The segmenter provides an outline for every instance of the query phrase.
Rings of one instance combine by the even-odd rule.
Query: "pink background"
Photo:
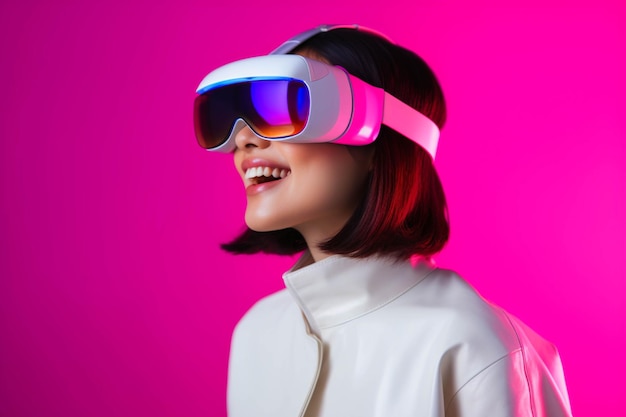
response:
[[[0,416],[224,416],[229,335],[238,319],[255,300],[282,287],[281,274],[294,260],[275,257],[232,257],[217,248],[241,229],[245,198],[228,156],[207,154],[196,145],[190,120],[195,86],[208,71],[228,61],[266,53],[292,35],[321,23],[354,22],[375,28],[422,55],[439,76],[447,97],[450,113],[436,161],[449,199],[452,230],[450,245],[437,259],[441,265],[458,270],[488,298],[514,313],[560,347],[575,416],[622,416],[626,369],[625,262],[626,19],[624,1],[538,2],[501,6],[499,1],[475,3],[471,8],[463,1],[365,1],[272,2],[268,8],[249,0],[219,4],[198,1],[156,2],[25,1],[0,5],[0,197]]]

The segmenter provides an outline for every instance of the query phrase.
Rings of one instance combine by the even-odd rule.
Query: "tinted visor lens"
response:
[[[236,120],[243,119],[258,135],[271,139],[283,138],[301,133],[309,119],[310,99],[308,88],[302,80],[284,78],[244,81],[218,86],[198,95],[194,103],[194,122],[196,135],[201,146],[208,149],[216,147],[224,143],[230,135]]]

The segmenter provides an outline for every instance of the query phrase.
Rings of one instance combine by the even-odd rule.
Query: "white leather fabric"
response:
[[[287,288],[258,302],[237,325],[233,337],[229,367],[228,408],[230,417],[403,417],[551,417],[572,416],[559,356],[555,348],[514,317],[480,297],[473,288],[454,272],[435,268],[427,264],[381,258],[354,259],[334,255],[315,264],[307,254],[283,277]]]

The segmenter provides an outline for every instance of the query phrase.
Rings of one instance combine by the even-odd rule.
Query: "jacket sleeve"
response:
[[[560,360],[555,348],[552,356],[545,361],[545,355],[540,355],[531,348],[521,347],[496,361],[471,378],[455,393],[446,406],[445,417],[571,417],[570,405],[562,374]]]

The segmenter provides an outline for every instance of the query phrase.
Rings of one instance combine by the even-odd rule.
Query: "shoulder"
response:
[[[397,300],[400,305],[415,310],[414,318],[425,321],[442,330],[441,336],[452,339],[456,343],[470,343],[479,345],[481,349],[489,351],[496,350],[495,354],[503,355],[520,347],[519,338],[516,333],[516,329],[512,324],[512,316],[500,307],[484,299],[470,284],[454,271],[445,269],[435,268],[417,285]]]
[[[242,346],[250,344],[259,347],[259,341],[264,340],[270,350],[273,341],[283,339],[287,336],[293,338],[307,333],[306,325],[299,308],[286,289],[284,289],[267,296],[256,302],[244,315],[237,324],[233,332],[231,347],[238,345]]]
[[[281,290],[263,297],[259,300],[246,312],[241,321],[261,319],[270,316],[283,313],[285,309],[291,308],[294,306],[291,298],[286,289]]]
[[[443,368],[453,370],[457,377],[465,380],[509,356],[515,356],[523,349],[538,350],[555,353],[553,346],[535,333],[520,320],[500,307],[486,300],[466,281],[454,271],[436,268],[415,286],[392,302],[386,312],[381,312],[379,316],[381,327],[394,323],[395,331],[427,337],[430,345],[437,352]]]
[[[438,311],[437,325],[447,329],[441,337],[445,346],[440,365],[442,373],[450,381],[455,381],[452,398],[448,405],[453,409],[463,404],[463,409],[483,410],[472,415],[505,415],[513,409],[533,410],[529,415],[543,415],[540,410],[549,411],[546,415],[563,416],[569,415],[569,404],[559,355],[554,345],[540,336],[519,319],[502,308],[486,300],[466,281],[455,272],[437,268],[423,283],[421,298],[429,298],[434,311]]]
[[[428,297],[436,300],[431,301],[436,307],[442,311],[442,320],[448,320],[456,323],[456,329],[462,337],[469,337],[490,342],[497,342],[509,353],[529,345],[536,345],[548,343],[521,320],[501,307],[487,300],[470,284],[454,271],[443,269],[435,269],[423,284],[421,297]]]
[[[293,313],[297,308],[287,291],[284,289],[264,297],[255,303],[244,315],[237,324],[235,328],[235,333],[248,329],[262,329],[280,319]]]

